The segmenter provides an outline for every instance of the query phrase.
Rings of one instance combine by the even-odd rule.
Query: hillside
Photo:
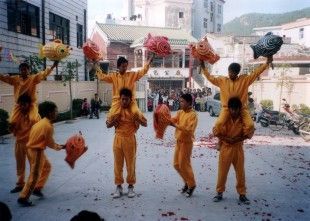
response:
[[[224,23],[223,32],[227,34],[242,35],[249,35],[252,33],[252,29],[256,27],[275,26],[290,22],[292,22],[300,18],[304,18],[305,17],[310,18],[310,7],[300,10],[278,14],[271,14],[255,13],[251,13],[243,15],[225,24]]]

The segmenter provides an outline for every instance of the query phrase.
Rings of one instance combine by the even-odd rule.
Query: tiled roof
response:
[[[151,33],[153,35],[160,35],[168,37],[171,41],[170,43],[173,45],[186,45],[191,42],[196,42],[197,40],[192,36],[184,30],[177,28],[168,28],[158,27],[140,26],[124,25],[114,24],[110,24],[96,23],[100,28],[108,37],[109,41],[118,41],[138,44],[143,41],[143,38],[147,36],[148,33]]]
[[[179,45],[187,45],[191,42],[192,42],[194,41],[189,41],[186,39],[177,39],[169,38],[169,40],[168,40],[170,44],[170,45],[174,46]],[[135,47],[143,45],[145,38],[146,37],[141,37],[143,38],[140,38],[136,40],[132,43],[130,47]]]

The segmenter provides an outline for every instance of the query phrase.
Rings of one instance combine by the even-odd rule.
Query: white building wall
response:
[[[290,37],[292,43],[296,43],[307,47],[310,47],[310,25],[306,26],[302,26],[290,29],[287,29],[283,31],[283,33],[286,37]],[[300,33],[300,29],[304,28],[303,33],[303,38],[301,38]]]

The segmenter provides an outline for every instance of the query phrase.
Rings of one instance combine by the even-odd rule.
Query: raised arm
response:
[[[200,65],[202,69],[204,75],[208,80],[209,81],[216,86],[220,87],[221,83],[223,79],[222,77],[215,77],[209,73],[209,72],[205,66],[204,61],[201,60],[200,63]]]
[[[53,66],[52,64],[51,68],[48,68],[43,71],[42,71],[38,73],[34,76],[35,80],[33,80],[37,83],[39,83],[43,80],[46,79],[47,76],[51,74],[55,67],[58,65],[59,61],[54,61]]]
[[[142,69],[138,70],[135,74],[135,81],[139,80],[141,78],[145,75],[146,75],[149,69],[151,62],[153,61],[154,55],[151,55]]]
[[[251,85],[263,72],[267,69],[273,60],[272,56],[268,57],[267,58],[266,63],[261,65],[258,67],[248,75],[244,78],[246,82],[247,85]]]
[[[103,72],[99,66],[97,66],[95,67],[96,71],[97,78],[101,81],[108,82],[106,83],[111,83],[113,82],[112,75],[107,73]]]

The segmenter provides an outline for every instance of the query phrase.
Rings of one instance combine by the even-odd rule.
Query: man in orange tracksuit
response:
[[[272,57],[268,57],[266,63],[260,66],[254,70],[251,74],[247,75],[242,75],[238,77],[241,67],[239,63],[233,63],[228,66],[229,77],[222,77],[224,76],[216,77],[212,76],[205,67],[204,63],[205,62],[201,61],[201,65],[204,74],[209,81],[216,86],[220,88],[220,96],[222,108],[219,116],[216,122],[215,127],[219,130],[225,122],[228,117],[229,113],[227,105],[229,98],[233,97],[237,97],[241,100],[242,104],[241,114],[243,123],[243,131],[245,135],[246,135],[254,129],[254,123],[248,110],[247,104],[248,102],[248,88],[259,76],[269,65],[273,61]]]
[[[36,85],[48,76],[57,65],[59,63],[55,61],[51,68],[34,75],[30,75],[30,66],[26,63],[21,63],[19,66],[20,76],[4,76],[0,74],[0,80],[13,86],[14,88],[14,97],[16,103],[10,115],[10,128],[12,132],[17,138],[15,146],[15,154],[17,166],[18,181],[15,188],[11,190],[11,193],[15,193],[21,191],[24,184],[24,172],[25,164],[26,152],[23,148],[24,148],[22,143],[27,143],[26,137],[29,135],[22,133],[25,131],[29,131],[29,128],[40,119],[38,112],[36,101],[37,101],[36,94]],[[30,97],[31,101],[28,112],[27,117],[29,121],[27,126],[22,124],[24,124],[25,117],[22,112],[21,107],[18,103],[18,98],[22,95],[27,95]],[[20,135],[24,138],[19,138]],[[18,141],[24,141],[21,143]]]
[[[26,94],[31,97],[32,103],[30,108],[29,117],[31,121],[37,119],[38,114],[37,103],[36,105],[37,100],[36,93],[36,85],[48,76],[57,65],[59,61],[55,61],[52,67],[47,69],[46,70],[30,76],[30,66],[26,63],[21,63],[19,66],[20,76],[4,76],[0,74],[0,80],[13,86],[14,88],[14,93],[15,103],[17,100],[22,94]],[[16,104],[10,116],[10,123],[13,130],[16,125],[16,127],[22,116],[20,112],[18,104]]]
[[[223,193],[225,190],[225,186],[230,166],[233,164],[236,174],[237,181],[236,188],[239,195],[239,202],[246,204],[250,204],[250,202],[246,196],[245,173],[244,168],[244,160],[243,141],[249,137],[253,137],[254,129],[249,131],[247,135],[244,135],[243,130],[242,115],[241,117],[242,103],[238,97],[234,97],[230,99],[229,98],[228,103],[229,115],[227,120],[224,124],[220,129],[214,127],[213,130],[214,135],[218,137],[221,141],[218,169],[218,177],[216,190],[217,194],[213,199],[214,202],[220,202],[223,198]]]
[[[119,93],[121,104],[121,110],[120,115],[112,120],[108,118],[106,122],[108,128],[115,127],[115,134],[113,147],[114,159],[114,170],[116,189],[115,193],[113,194],[113,198],[118,198],[122,196],[123,192],[122,184],[124,183],[123,173],[124,159],[126,162],[127,175],[128,191],[128,197],[131,198],[135,196],[134,187],[135,182],[136,183],[135,165],[136,159],[136,149],[137,147],[135,134],[138,129],[139,125],[146,126],[146,121],[141,122],[139,117],[131,112],[130,107],[132,100],[133,95],[130,89],[122,88]]]
[[[191,164],[191,160],[190,160],[192,152],[194,138],[194,134],[197,124],[197,120],[198,122],[197,116],[195,112],[192,108],[192,96],[189,94],[183,94],[180,98],[180,104],[181,110],[178,111],[176,116],[171,119],[171,126],[176,128],[175,134],[176,142],[176,146],[174,156],[174,161],[173,163],[175,168],[182,178],[185,184],[181,191],[183,195],[184,193],[188,197],[192,196],[194,190],[196,186],[194,175]]]
[[[64,145],[60,145],[55,143],[53,138],[54,130],[52,123],[57,117],[57,107],[54,103],[46,101],[44,105],[40,104],[39,109],[40,114],[43,119],[42,119],[33,126],[30,132],[29,139],[27,144],[27,148],[30,164],[30,173],[27,182],[23,188],[20,194],[18,199],[18,203],[23,206],[31,206],[32,204],[29,200],[29,198],[32,193],[40,197],[44,197],[41,191],[45,184],[48,178],[49,174],[51,170],[51,165],[46,156],[44,152],[47,146],[56,150],[60,150],[64,148]]]
[[[112,120],[120,114],[121,106],[120,95],[119,93],[122,88],[127,88],[132,91],[133,95],[133,101],[130,106],[131,112],[134,114],[138,115],[141,120],[142,121],[146,120],[145,119],[142,114],[137,105],[135,98],[136,84],[134,83],[147,74],[150,64],[153,58],[153,56],[149,58],[149,59],[145,65],[142,69],[136,72],[131,71],[127,71],[128,64],[128,60],[123,57],[119,57],[117,61],[117,67],[120,71],[106,74],[99,70],[96,73],[99,80],[104,81],[108,83],[112,83],[113,85],[112,99],[112,103],[111,107],[109,111],[108,118]]]
[[[10,193],[15,193],[21,191],[25,183],[24,181],[25,177],[26,157],[26,155],[28,159],[27,152],[26,144],[28,141],[29,135],[31,128],[34,124],[40,120],[40,116],[38,114],[36,120],[35,118],[32,122],[29,117],[29,113],[32,102],[30,96],[26,94],[23,94],[18,98],[17,103],[20,112],[22,117],[20,119],[19,124],[15,126],[13,133],[16,138],[15,149],[16,164],[17,174],[17,180],[16,187],[10,191],[12,192]]]

